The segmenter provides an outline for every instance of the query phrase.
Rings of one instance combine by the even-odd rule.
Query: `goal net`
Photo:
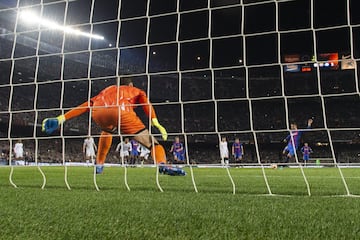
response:
[[[46,184],[46,176],[40,168],[44,165],[84,165],[82,149],[84,138],[90,135],[97,141],[100,131],[88,113],[68,122],[57,132],[49,136],[40,131],[43,118],[58,116],[96,95],[107,86],[119,84],[116,77],[131,77],[136,87],[145,90],[157,113],[159,120],[169,133],[168,141],[162,143],[168,151],[177,136],[184,145],[184,166],[188,168],[196,192],[196,175],[201,167],[222,167],[231,181],[234,194],[236,190],[236,175],[241,173],[238,168],[257,168],[269,194],[273,194],[270,178],[282,168],[296,168],[306,186],[307,194],[312,195],[307,168],[335,167],[347,196],[353,194],[348,185],[345,167],[357,167],[360,162],[360,107],[359,94],[360,18],[356,11],[360,8],[359,1],[351,0],[328,1],[322,0],[295,1],[291,0],[204,0],[199,1],[121,0],[102,1],[98,0],[21,0],[13,1],[1,0],[0,5],[0,131],[1,164],[11,166],[10,182],[15,186],[11,176],[15,165],[34,165],[38,167]],[[114,142],[105,163],[123,166],[127,164],[114,153],[116,146],[127,135],[121,135]],[[229,159],[221,158],[219,150],[220,140],[225,137],[228,143]],[[152,133],[160,140],[160,135],[139,108],[137,112]],[[313,149],[308,161],[304,161],[301,149],[306,142]],[[22,157],[16,157],[13,151],[15,144],[21,141],[25,149]],[[241,156],[233,156],[234,141],[238,138],[243,148]],[[295,150],[295,154],[289,159],[282,152],[289,143]],[[292,126],[295,122],[303,134],[298,144]],[[307,129],[308,119],[313,121],[311,128]],[[168,153],[168,159],[174,161],[173,155]],[[282,141],[289,135],[287,143]]]

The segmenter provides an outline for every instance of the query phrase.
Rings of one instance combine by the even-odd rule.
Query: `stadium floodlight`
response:
[[[53,21],[46,19],[40,17],[30,11],[22,11],[18,14],[20,14],[20,19],[29,23],[34,23],[39,24],[45,27],[47,27],[51,29],[62,31],[72,34],[86,37],[100,40],[104,40],[104,37],[100,35],[94,34],[89,33],[78,30],[68,26],[62,26],[59,24]]]

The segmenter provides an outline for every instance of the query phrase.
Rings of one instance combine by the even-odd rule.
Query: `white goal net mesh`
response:
[[[336,166],[347,193],[351,195],[341,166],[355,166],[360,163],[360,116],[359,83],[360,31],[359,2],[354,0],[327,1],[323,0],[296,1],[292,0],[206,0],[196,1],[174,0],[167,1],[153,0],[71,0],[67,1],[45,0],[0,0],[0,148],[2,152],[1,163],[10,165],[25,164],[41,165],[83,162],[82,149],[83,140],[90,134],[97,141],[100,131],[88,114],[67,122],[61,130],[49,136],[40,131],[43,118],[58,116],[96,95],[107,86],[117,84],[117,76],[133,77],[135,86],[146,91],[155,108],[159,120],[169,133],[169,141],[161,142],[168,151],[175,137],[179,136],[185,147],[185,166],[223,166],[226,161],[219,154],[219,143],[222,137],[227,137],[230,167],[259,167],[270,194],[272,186],[268,183],[265,168],[287,166],[299,168],[310,193],[301,148],[306,141],[313,150],[306,166]],[[312,128],[303,133],[297,152],[293,158],[287,159],[282,152],[286,144],[282,141],[291,131],[291,123],[297,123],[299,129],[306,129],[308,119],[313,119]],[[235,138],[239,138],[244,149],[242,159],[232,157],[232,148]],[[124,164],[113,151],[122,137],[114,141],[106,163]],[[24,156],[19,159],[12,154],[14,146],[20,140],[24,143]],[[149,126],[149,121],[141,111],[137,111],[152,133],[160,140],[160,134]],[[191,169],[191,174],[196,192],[196,177]],[[230,170],[226,168],[228,175],[232,181]],[[173,159],[172,154],[168,154],[169,161]]]

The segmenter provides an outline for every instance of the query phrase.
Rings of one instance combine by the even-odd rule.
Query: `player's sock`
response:
[[[99,165],[103,165],[105,161],[107,154],[111,146],[112,141],[112,137],[110,133],[102,132],[99,140],[97,157],[96,160],[96,164]]]
[[[96,165],[96,174],[102,174],[104,166],[102,165]]]
[[[151,152],[152,156],[156,163],[157,164],[162,164],[160,163],[166,164],[166,154],[164,149],[162,145],[156,145],[152,147]]]

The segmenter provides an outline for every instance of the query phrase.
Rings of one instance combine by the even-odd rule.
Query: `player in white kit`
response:
[[[87,164],[89,165],[90,161],[93,165],[94,164],[94,160],[96,156],[96,154],[97,148],[93,138],[90,136],[89,136],[84,140],[83,147],[83,153]]]
[[[120,152],[120,156],[121,162],[123,158],[124,160],[124,162],[127,163],[129,159],[130,153],[132,150],[132,146],[129,140],[129,138],[125,138],[123,142],[121,142],[117,145],[116,152]]]
[[[21,140],[19,140],[14,146],[14,154],[16,159],[22,159],[23,157],[24,150],[23,149],[23,144]]]
[[[139,148],[140,156],[140,160],[142,165],[144,162],[145,161],[147,161],[150,153],[150,150],[145,147],[144,146],[140,144]]]
[[[226,139],[226,137],[222,137],[222,138],[219,144],[220,155],[221,159],[221,163],[227,165],[229,164],[229,154],[228,143]]]

